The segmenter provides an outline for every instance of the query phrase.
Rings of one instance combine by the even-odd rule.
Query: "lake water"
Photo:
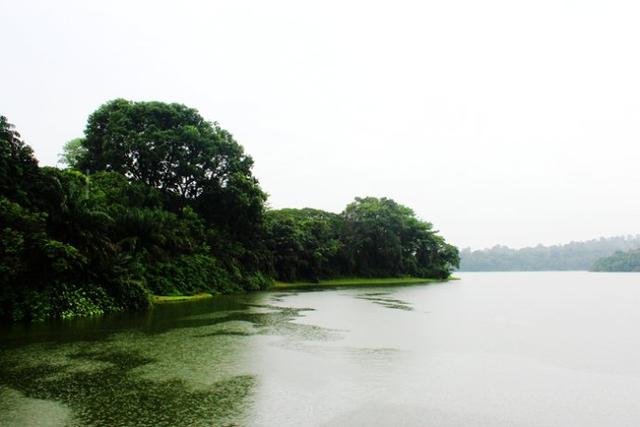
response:
[[[293,426],[640,426],[640,273],[539,272],[511,273],[457,273],[461,280],[441,284],[255,293],[158,307],[147,313],[42,325],[5,327],[0,333],[0,426],[83,426],[201,426],[222,425]]]

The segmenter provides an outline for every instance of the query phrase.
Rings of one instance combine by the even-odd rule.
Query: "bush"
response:
[[[109,287],[110,295],[113,298],[115,306],[119,309],[125,309],[140,310],[148,308],[150,305],[150,293],[144,281],[128,278],[119,278],[111,283]]]
[[[233,279],[233,275],[223,268],[217,260],[209,255],[197,254],[193,255],[184,255],[167,261],[155,263],[147,268],[146,279],[149,289],[155,294],[191,294],[200,292],[227,293],[242,290],[239,281]]]

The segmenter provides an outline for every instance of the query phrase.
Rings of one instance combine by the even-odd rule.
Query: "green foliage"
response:
[[[273,279],[266,273],[261,272],[257,271],[258,272],[252,272],[245,274],[241,281],[244,285],[246,289],[253,291],[265,290],[269,288],[273,285]]]
[[[248,175],[253,163],[251,157],[245,155],[242,147],[236,143],[230,133],[204,120],[196,110],[180,104],[167,104],[159,102],[133,102],[122,99],[116,99],[103,105],[89,117],[84,139],[82,143],[85,150],[76,164],[79,169],[92,172],[105,171],[119,172],[131,180],[139,181],[153,187],[177,194],[183,198],[194,199],[201,195],[207,186],[223,188],[231,176],[237,173]]]
[[[10,201],[4,197],[0,196],[0,283],[5,288],[23,274],[32,273],[27,262],[41,252],[42,242],[46,240],[45,227],[46,215],[41,213],[32,213],[18,204]]]
[[[148,308],[150,305],[150,292],[144,281],[132,279],[129,277],[117,276],[109,280],[104,282],[108,285],[109,293],[121,308],[135,310],[140,310]]]
[[[244,243],[254,243],[262,230],[265,210],[264,206],[267,196],[261,189],[256,179],[246,172],[236,172],[227,176],[223,183],[213,180],[206,183],[203,189],[202,194],[196,201],[195,208],[202,216],[206,223],[218,229],[220,233],[225,234],[225,238]]]
[[[34,157],[32,149],[21,140],[20,135],[7,120],[6,117],[0,115],[0,194],[16,202],[26,206],[30,206],[29,192],[34,188],[34,184],[37,183],[39,171],[37,162]]]
[[[409,275],[418,277],[437,278],[446,278],[459,263],[458,252],[454,246],[447,244],[443,238],[433,231],[430,223],[419,220],[411,209],[387,198],[357,198],[341,213],[345,223],[345,246],[349,263],[348,271],[351,276],[383,277]]]
[[[51,305],[59,307],[58,312],[48,317],[60,317],[64,319],[75,317],[84,317],[100,315],[105,313],[105,311],[117,310],[118,308],[112,297],[108,295],[104,288],[98,287],[75,287],[62,285],[57,296],[57,300]]]
[[[0,318],[42,320],[53,317],[67,318],[82,315],[101,314],[105,311],[117,308],[114,301],[103,288],[95,287],[85,282],[89,266],[88,259],[75,246],[52,238],[47,231],[46,214],[32,212],[9,200],[4,197],[0,197],[0,262]]]
[[[157,193],[151,197],[162,201],[154,206],[135,200],[135,206],[153,207],[175,212],[186,206],[190,207],[202,220],[207,227],[207,237],[216,257],[240,262],[242,268],[252,274],[267,268],[265,261],[267,257],[260,243],[264,216],[266,196],[252,172],[253,160],[233,138],[231,134],[216,123],[207,122],[193,109],[180,104],[169,104],[158,102],[134,102],[118,99],[104,104],[89,117],[82,145],[83,151],[75,165],[77,169],[91,173],[115,172],[126,177],[133,186],[156,189]],[[113,182],[121,189],[123,184]]]
[[[592,267],[592,271],[609,272],[636,272],[640,271],[640,249],[634,249],[626,252],[620,251],[616,251],[612,256],[601,258],[595,261]]]
[[[273,260],[273,266],[277,280],[294,281],[303,279],[315,280],[340,274],[338,257],[343,245],[339,238],[341,222],[339,215],[314,209],[286,209],[268,212],[267,216],[266,229],[268,237],[268,244]]]
[[[149,305],[151,292],[161,293],[228,292],[266,288],[271,282],[269,277],[242,262],[252,252],[239,236],[249,241],[261,228],[265,196],[250,173],[251,161],[226,131],[202,121],[203,130],[214,140],[203,141],[219,176],[203,170],[199,184],[201,199],[193,199],[194,193],[182,194],[164,184],[149,185],[150,181],[133,179],[129,171],[98,171],[88,176],[76,170],[100,149],[84,143],[96,135],[70,142],[65,148],[65,158],[70,169],[38,168],[30,148],[23,143],[11,125],[2,117],[1,164],[10,166],[11,174],[2,175],[0,202],[0,318],[38,320],[102,314],[107,311],[126,309],[143,309]],[[144,108],[127,119],[148,124],[161,117],[163,109],[182,111],[187,107],[156,104],[149,106],[152,118],[144,116],[149,112]],[[186,142],[171,139],[184,132],[194,135],[176,124],[175,134],[164,132],[167,144]],[[150,161],[154,147],[138,145],[142,161]],[[252,222],[244,231],[229,231],[242,226],[243,222]],[[184,175],[177,178],[180,182],[194,178]],[[183,163],[174,172],[179,174],[186,167]],[[185,155],[184,161],[202,161]],[[194,146],[186,146],[179,150],[193,151]],[[208,221],[196,209],[200,209],[212,221]],[[150,132],[147,136],[159,137],[159,133]]]
[[[505,246],[496,246],[489,249],[478,250],[464,249],[461,253],[461,263],[460,270],[465,271],[538,271],[589,270],[598,259],[612,255],[617,251],[627,251],[640,247],[640,236],[618,236],[620,237],[603,238],[580,242],[573,242],[563,245],[545,246],[541,245],[519,249],[512,249]]]
[[[458,264],[458,253],[456,248],[448,244],[432,228],[431,224],[418,220],[411,209],[396,203],[389,198],[357,198],[339,215],[312,209],[285,209],[268,213],[267,222],[268,245],[272,254],[275,277],[281,281],[316,280],[339,277],[390,277],[407,276],[435,278],[446,278]]]
[[[223,293],[267,289],[275,278],[288,281],[360,276],[445,278],[458,263],[457,249],[447,244],[428,223],[418,220],[410,209],[389,199],[357,198],[341,215],[313,209],[265,210],[266,195],[251,172],[253,161],[227,131],[206,121],[194,110],[182,105],[153,102],[132,102],[119,99],[105,104],[90,116],[84,137],[66,143],[62,157],[69,169],[39,168],[31,150],[4,117],[0,117],[0,319],[33,320],[98,315],[110,311],[129,309],[141,310],[149,306],[151,294]]]
[[[150,187],[145,184],[138,182],[129,182],[125,176],[119,173],[111,172],[99,172],[91,175],[91,180],[93,197],[103,205],[114,207],[119,206],[127,208],[141,208],[158,209],[163,207],[163,197],[159,190]]]
[[[240,285],[228,271],[224,269],[216,259],[210,256],[201,254],[185,255],[163,262],[159,262],[149,266],[146,277],[149,289],[156,294],[170,294],[174,293],[185,294],[193,294],[213,290],[217,292],[225,293],[242,290]]]
[[[72,169],[77,169],[79,166],[79,162],[86,157],[87,151],[84,145],[84,138],[76,138],[67,142],[63,147],[63,153],[59,155],[59,163]]]

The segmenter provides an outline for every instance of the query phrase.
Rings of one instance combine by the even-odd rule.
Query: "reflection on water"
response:
[[[582,426],[640,426],[640,337],[636,330],[640,320],[640,274],[573,273],[463,273],[460,280],[446,284],[365,288],[361,287],[251,294],[160,306],[147,313],[26,326],[0,326],[0,425],[5,426],[369,426]]]

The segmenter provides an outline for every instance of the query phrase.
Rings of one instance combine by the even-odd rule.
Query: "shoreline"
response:
[[[167,296],[159,295],[152,295],[150,300],[153,305],[158,304],[162,304],[180,302],[200,300],[206,299],[213,298],[214,295],[210,293],[199,293],[194,295],[171,295]]]
[[[445,282],[459,279],[455,277],[451,276],[444,279],[406,277],[408,278],[353,278],[335,279],[321,280],[317,282],[283,282],[275,281],[271,289],[275,290],[286,289],[322,287],[360,286],[384,286],[407,285],[414,285],[434,283]]]
[[[356,286],[388,286],[415,285],[435,283],[441,283],[460,279],[457,277],[451,276],[444,279],[406,277],[408,278],[349,278],[321,280],[317,282],[286,282],[276,281],[265,291],[274,291],[291,289],[345,287]],[[150,299],[152,305],[195,301],[213,298],[215,295],[211,293],[200,293],[193,295],[152,295]]]

